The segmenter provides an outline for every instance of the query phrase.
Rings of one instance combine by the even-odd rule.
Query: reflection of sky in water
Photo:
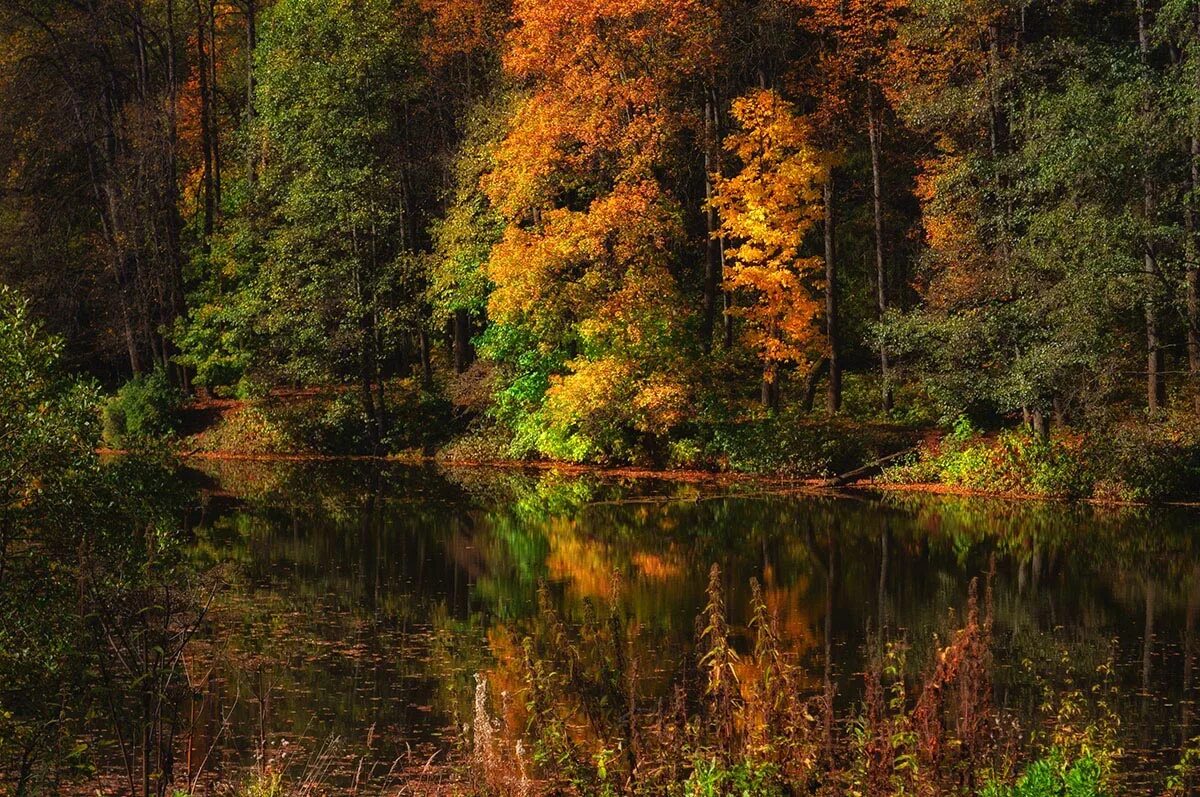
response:
[[[1039,679],[1059,690],[1070,683],[1088,686],[1111,656],[1116,663],[1112,702],[1122,716],[1121,739],[1130,756],[1160,768],[1196,728],[1190,713],[1192,669],[1183,651],[1193,638],[1200,601],[1200,565],[1195,538],[1200,515],[1183,511],[1107,511],[1053,504],[935,497],[890,499],[765,495],[748,486],[722,487],[478,470],[439,472],[430,468],[226,463],[207,476],[213,495],[196,523],[196,557],[234,563],[207,654],[218,673],[197,710],[217,718],[229,713],[232,727],[215,754],[228,763],[251,760],[261,735],[275,757],[338,737],[355,762],[366,747],[378,761],[452,744],[470,709],[475,671],[489,670],[494,687],[515,690],[521,640],[536,609],[537,584],[545,582],[556,608],[576,621],[589,611],[608,613],[615,594],[634,626],[648,690],[660,689],[690,648],[710,564],[721,564],[734,631],[744,635],[751,576],[759,579],[789,647],[808,668],[812,690],[821,688],[828,646],[840,701],[847,706],[858,696],[869,630],[906,640],[914,677],[956,626],[972,577],[984,578],[995,558],[996,700],[1031,722],[1040,699]],[[1037,678],[1021,662],[1034,661]]]

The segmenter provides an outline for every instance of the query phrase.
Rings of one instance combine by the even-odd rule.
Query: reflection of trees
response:
[[[422,686],[389,697],[422,701],[444,722],[460,720],[469,707],[473,673],[490,665],[492,687],[519,690],[520,641],[530,630],[539,582],[564,621],[579,624],[589,611],[608,611],[615,572],[639,656],[654,670],[668,671],[693,648],[694,619],[704,604],[705,573],[713,561],[722,565],[735,645],[748,648],[749,579],[757,576],[786,646],[807,668],[806,688],[821,692],[826,675],[843,703],[857,699],[868,630],[908,641],[911,678],[961,620],[970,578],[986,574],[993,559],[998,698],[1035,714],[1042,686],[1018,664],[1028,658],[1050,683],[1089,676],[1115,652],[1122,713],[1138,718],[1142,692],[1187,706],[1194,678],[1191,654],[1200,588],[1191,515],[1167,511],[1111,511],[1062,504],[912,496],[879,500],[799,496],[717,495],[714,488],[536,472],[291,464],[263,476],[243,465],[222,490],[244,499],[236,511],[221,512],[215,502],[198,535],[195,557],[240,563],[239,592],[250,597],[243,635],[260,623],[287,621],[294,634],[329,646],[351,637],[401,664],[379,671],[378,679],[405,677]],[[1145,747],[1182,734],[1153,703],[1132,746]],[[396,712],[340,704],[329,694],[328,714],[347,711],[344,731],[368,721],[408,722]],[[295,671],[296,709],[336,689],[312,675]],[[309,668],[305,655],[263,650],[261,656]]]

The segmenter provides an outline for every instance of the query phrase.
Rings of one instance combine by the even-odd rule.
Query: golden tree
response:
[[[821,190],[830,170],[829,158],[811,145],[812,131],[793,106],[772,90],[757,89],[733,102],[732,114],[741,129],[727,138],[724,146],[743,166],[734,176],[712,175],[716,190],[711,202],[721,216],[720,234],[734,244],[727,252],[725,289],[739,295],[739,302],[729,311],[747,320],[747,340],[762,360],[764,383],[774,384],[783,365],[793,364],[805,370],[824,344],[819,325],[821,306],[813,292],[824,264],[821,258],[801,255],[804,237],[822,215]]]

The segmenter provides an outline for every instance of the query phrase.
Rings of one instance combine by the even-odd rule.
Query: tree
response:
[[[711,202],[721,218],[720,234],[734,242],[726,254],[729,267],[725,288],[746,297],[733,312],[747,320],[749,344],[756,350],[763,364],[763,405],[776,406],[781,366],[796,365],[802,370],[812,367],[815,352],[825,348],[827,341],[821,341],[817,325],[822,310],[811,291],[823,264],[821,258],[800,256],[804,238],[824,211],[823,188],[829,174],[830,160],[812,148],[812,130],[797,114],[795,108],[772,90],[756,90],[734,101],[731,114],[742,129],[726,138],[725,148],[742,163],[742,170],[729,178],[714,174],[715,194]]]
[[[874,243],[874,291],[878,318],[882,320],[889,310],[891,273],[886,261],[888,246],[884,204],[886,191],[884,183],[883,144],[885,130],[893,115],[889,99],[889,57],[893,49],[900,20],[910,0],[797,0],[807,14],[803,19],[805,26],[826,41],[814,67],[819,87],[816,91],[819,122],[826,136],[845,146],[848,131],[860,131],[865,117],[871,176],[871,212]],[[882,409],[886,412],[893,408],[889,356],[886,345],[881,342],[878,348],[882,383]],[[834,274],[834,252],[827,254],[827,269]],[[832,216],[833,198],[831,186],[827,212]],[[836,296],[830,291],[829,302],[836,302]],[[833,238],[830,234],[829,240],[831,251]]]
[[[483,186],[507,228],[488,259],[487,276],[495,286],[487,305],[492,326],[484,336],[484,352],[504,366],[506,383],[498,400],[500,414],[518,430],[518,446],[568,458],[627,453],[636,439],[652,447],[684,416],[688,392],[684,334],[687,310],[677,280],[677,245],[682,239],[681,211],[669,179],[675,150],[689,121],[684,87],[712,61],[714,19],[706,5],[688,0],[636,0],[630,4],[591,0],[576,5],[516,2],[505,58],[506,73],[520,88],[518,103]]]
[[[261,273],[268,331],[282,342],[286,370],[304,380],[356,377],[377,443],[386,435],[388,424],[381,375],[385,357],[402,330],[424,331],[423,276],[408,236],[405,177],[401,155],[403,131],[395,110],[414,95],[419,81],[413,42],[403,22],[410,10],[383,0],[329,3],[313,0],[283,0],[270,11],[260,49],[255,134],[265,154],[261,182],[269,212],[266,253]],[[327,53],[327,59],[312,59],[313,52]]]

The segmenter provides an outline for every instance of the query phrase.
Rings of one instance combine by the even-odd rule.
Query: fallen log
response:
[[[888,464],[919,450],[919,446],[915,446],[881,457],[845,473],[827,478],[820,483],[822,487],[839,487],[880,470]]]

